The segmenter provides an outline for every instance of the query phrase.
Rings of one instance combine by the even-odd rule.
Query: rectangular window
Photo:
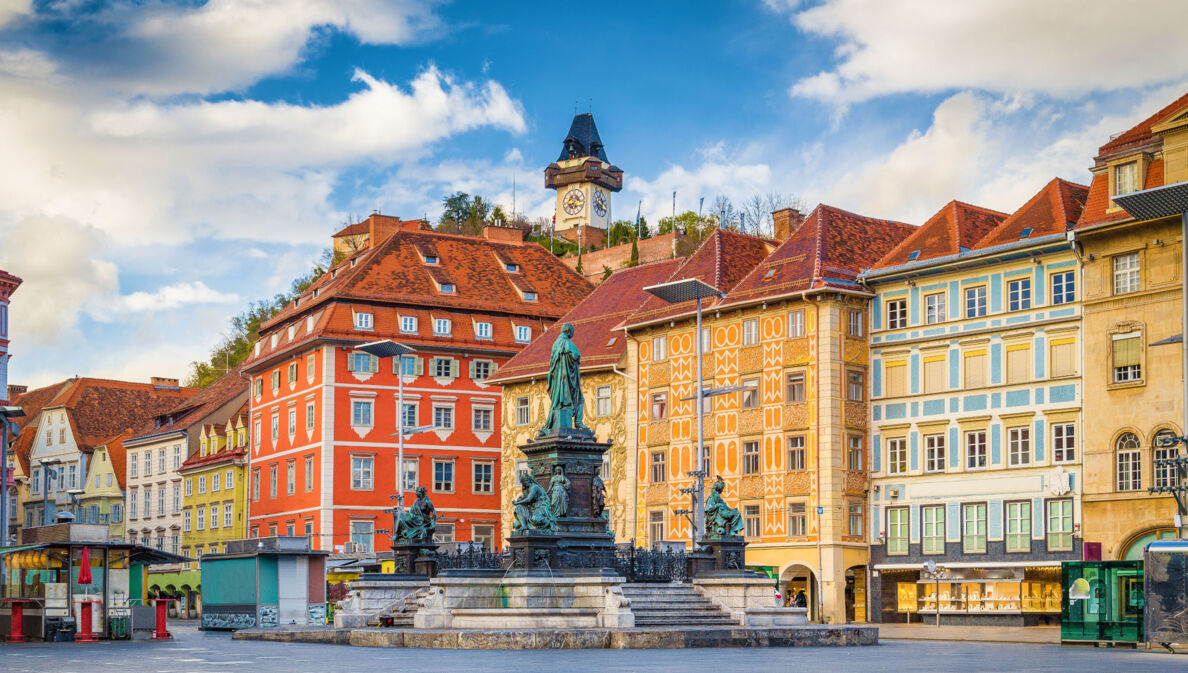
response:
[[[414,377],[423,374],[423,361],[420,357],[406,355],[399,358],[401,375],[405,377]]]
[[[198,477],[197,482],[197,489],[198,494],[206,494],[206,478],[204,475]]]
[[[666,418],[667,402],[667,393],[653,393],[651,403],[651,420],[660,420]]]
[[[1075,301],[1075,274],[1071,271],[1052,274],[1051,279],[1051,284],[1052,304],[1056,305],[1068,303]]]
[[[477,494],[493,494],[493,481],[494,465],[492,462],[475,462],[473,465],[473,491]]]
[[[130,472],[129,476],[134,477],[132,478],[138,477],[138,462],[136,454],[129,454],[128,461]],[[35,487],[38,481],[35,477],[34,481]]]
[[[475,335],[477,339],[488,340],[492,339],[492,323],[484,321],[475,322]]]
[[[144,476],[147,477],[152,475],[152,452],[153,451],[149,450],[144,453]]]
[[[847,313],[847,334],[851,337],[862,337],[864,334],[864,311],[851,309]]]
[[[805,437],[801,435],[787,437],[787,469],[790,471],[797,471],[806,469],[806,460]]]
[[[1113,282],[1114,294],[1121,294],[1135,292],[1140,289],[1140,258],[1138,252],[1115,256],[1113,260]]]
[[[987,359],[986,350],[966,351],[963,356],[964,366],[965,389],[981,388],[986,386]]]
[[[965,292],[965,318],[974,318],[986,316],[987,311],[987,290],[985,286],[979,286],[977,287],[967,288]]]
[[[759,407],[759,381],[755,378],[750,379],[744,379],[742,382],[742,390],[740,391],[741,409],[753,409]]]
[[[860,435],[848,435],[847,463],[847,468],[852,471],[863,471],[865,468],[864,438]]]
[[[274,448],[279,436],[279,417],[275,414],[271,416],[271,439],[273,443]]]
[[[1062,499],[1047,501],[1047,533],[1046,538],[1048,551],[1069,551],[1073,549],[1073,503],[1071,499]]]
[[[1154,447],[1152,456],[1153,460],[1153,487],[1158,488],[1163,488],[1177,485],[1176,474],[1176,469],[1173,465],[1161,464],[1161,461],[1165,461],[1176,457],[1179,450],[1175,447],[1159,447]]]
[[[744,528],[745,537],[755,538],[760,536],[760,507],[757,505],[745,505],[743,510]]]
[[[219,509],[218,505],[211,505],[210,510],[210,529],[217,529],[219,526]]]
[[[743,332],[743,345],[748,346],[755,345],[759,343],[758,319],[747,319],[742,322]]]
[[[983,504],[967,504],[962,506],[963,516],[963,531],[962,540],[964,553],[984,553],[986,549],[987,506]]]
[[[211,493],[216,492],[220,489],[221,475],[217,472],[211,475]]]
[[[437,523],[433,536],[433,541],[437,543],[447,543],[455,541],[455,527],[453,523]]]
[[[295,434],[297,422],[297,411],[295,406],[288,408],[288,425],[287,429],[290,437]]]
[[[945,469],[945,437],[943,434],[925,435],[925,472],[943,472]]]
[[[294,494],[296,489],[296,464],[295,460],[288,460],[286,466],[286,493],[290,495]]]
[[[374,472],[374,457],[356,455],[351,457],[351,490],[373,490],[374,484],[373,478]]]
[[[1075,438],[1075,425],[1071,423],[1064,423],[1052,425],[1053,437],[1053,462],[1058,463],[1065,463],[1074,462],[1076,457]]]
[[[665,529],[664,522],[664,511],[650,511],[648,519],[648,527],[650,539],[654,544],[664,540],[664,533]]]
[[[1128,162],[1114,167],[1114,178],[1115,196],[1127,194],[1138,190],[1138,166],[1137,162]]]
[[[157,489],[157,510],[160,515],[165,515],[167,510],[166,507],[166,491],[163,485]]]
[[[666,348],[667,340],[665,336],[658,336],[652,338],[652,355],[651,362],[658,362],[667,359],[667,350]]]
[[[901,329],[907,327],[908,323],[907,302],[905,298],[887,301],[888,329]]]
[[[367,353],[358,351],[353,351],[348,356],[348,371],[365,373],[378,371],[378,358]]]
[[[1112,357],[1113,379],[1114,383],[1122,383],[1142,380],[1141,355],[1141,337],[1136,333],[1129,333],[1125,335],[1115,335],[1112,341]]]
[[[433,460],[434,478],[434,483],[433,490],[436,492],[443,492],[448,493],[454,491],[454,462],[451,460]]]
[[[981,469],[987,467],[987,439],[985,430],[980,430],[965,433],[966,463],[967,469]]]
[[[1030,428],[1010,428],[1008,431],[1008,446],[1009,466],[1013,467],[1029,465],[1031,463]]]
[[[1033,368],[1030,345],[1009,345],[1007,349],[1006,359],[1007,365],[1006,380],[1008,384],[1021,383],[1030,381]]]
[[[805,401],[805,372],[799,371],[786,373],[786,402],[801,402]]]
[[[612,391],[611,386],[600,386],[596,388],[595,403],[595,413],[597,417],[610,417],[612,413]]]
[[[1117,491],[1138,491],[1141,487],[1141,472],[1140,451],[1136,450],[1120,450],[1117,454]]]
[[[276,499],[278,491],[278,466],[274,464],[269,467],[269,488],[270,498]]]
[[[908,461],[906,439],[902,438],[887,439],[887,470],[888,474],[906,474],[908,469]]]
[[[492,431],[493,423],[493,408],[487,407],[474,407],[472,410],[473,430],[477,432],[488,432]]]
[[[470,363],[470,367],[471,379],[477,381],[483,381],[487,379],[491,376],[494,366],[492,362],[484,360],[475,360]]]
[[[473,525],[471,535],[472,542],[481,545],[483,549],[490,551],[494,549],[494,526],[488,525]]]
[[[942,355],[925,356],[923,363],[924,383],[924,392],[930,394],[946,391],[948,389],[946,360],[946,356]]]
[[[515,341],[518,343],[529,343],[531,340],[531,327],[522,325],[515,325]]]
[[[788,334],[789,338],[796,338],[804,336],[804,310],[795,310],[788,313]]]
[[[886,381],[885,388],[885,397],[899,397],[907,394],[907,365],[906,361],[900,361],[896,362],[887,362],[884,364]]]
[[[1031,503],[1026,501],[1019,502],[1007,502],[1005,512],[1006,520],[1005,524],[1006,530],[1005,540],[1007,552],[1030,552],[1031,532]]]
[[[454,408],[450,406],[434,406],[433,410],[434,418],[434,427],[442,429],[453,429],[454,425],[453,420],[453,416]]]
[[[314,484],[314,461],[313,457],[306,457],[304,461],[304,473],[305,479],[304,488],[305,492],[312,492]]]
[[[405,468],[404,473],[404,490],[409,491],[415,491],[419,482],[419,460],[416,458],[407,458],[406,456],[404,463]]]
[[[943,322],[946,318],[945,307],[945,293],[937,293],[925,296],[925,320],[926,324],[935,324]]]
[[[368,521],[350,521],[350,540],[354,545],[356,552],[371,552],[374,547],[374,526],[372,522]]]
[[[352,425],[365,427],[372,426],[373,422],[373,417],[372,413],[373,407],[373,402],[365,400],[352,400]]]
[[[311,402],[306,405],[305,412],[306,410],[305,419],[305,428],[307,432],[313,429],[315,421],[315,409],[314,404]]]
[[[418,324],[417,318],[414,316],[400,316],[400,332],[408,334],[414,334],[417,332]]]
[[[851,401],[860,402],[865,400],[865,382],[864,371],[847,370],[847,399]]]
[[[943,554],[945,550],[945,509],[943,505],[921,507],[922,537],[922,553],[927,554]]]
[[[1010,311],[1030,310],[1032,297],[1031,288],[1031,278],[1023,278],[1008,282],[1008,305]]]
[[[172,502],[171,513],[175,515],[180,512],[182,500],[180,487],[178,485],[174,484],[172,488]]]
[[[529,424],[530,420],[529,396],[520,396],[516,398],[515,407],[515,417],[517,426],[524,426]]]
[[[666,481],[666,455],[664,451],[655,451],[651,453],[650,470],[650,479],[651,483],[662,483]]]
[[[452,332],[452,321],[448,319],[438,318],[434,320],[434,327],[433,331],[435,336],[450,336]]]
[[[1077,355],[1075,338],[1063,338],[1050,341],[1051,377],[1074,376],[1077,372]]]
[[[760,471],[760,462],[759,441],[748,441],[743,443],[742,462],[742,470],[743,474],[758,474]]]
[[[905,507],[895,507],[887,509],[888,522],[887,526],[886,549],[888,555],[906,555],[909,549],[910,529],[909,509]]]
[[[801,502],[787,504],[788,524],[788,534],[790,537],[803,536],[807,535],[807,508],[805,503]]]
[[[187,509],[183,512],[183,532],[190,532],[192,528],[192,521],[191,510]],[[132,516],[135,517],[135,513],[133,512]]]
[[[373,323],[373,315],[369,313],[358,312],[354,314],[354,326],[356,330],[371,330]]]
[[[295,384],[298,378],[298,365],[296,361],[289,363],[287,370],[287,381],[290,385]]]
[[[260,472],[258,469],[252,471],[252,501],[260,501]]]
[[[200,531],[204,530],[205,526],[205,507],[198,507],[196,510],[196,530]]]
[[[315,379],[316,358],[316,354],[310,353],[306,359],[306,369],[307,381],[311,382]]]
[[[850,503],[848,506],[848,525],[847,534],[852,537],[862,537],[864,528],[864,517],[862,504],[858,503]]]

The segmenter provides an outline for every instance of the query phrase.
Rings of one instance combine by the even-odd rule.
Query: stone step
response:
[[[721,614],[721,610],[712,605],[684,607],[655,607],[647,605],[632,604],[632,612],[636,614],[651,614],[660,615],[683,614],[687,613],[694,614]]]
[[[738,622],[728,617],[719,617],[703,619],[656,619],[642,618],[637,616],[634,623],[636,627],[653,626],[738,626]]]

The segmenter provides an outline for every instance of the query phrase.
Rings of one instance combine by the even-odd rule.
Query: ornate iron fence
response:
[[[509,556],[505,553],[492,552],[475,546],[464,549],[460,549],[451,553],[437,553],[436,558],[437,570],[456,569],[481,569],[500,570],[506,568],[509,562]]]
[[[616,550],[615,570],[629,582],[684,582],[688,580],[687,574],[688,558],[684,551],[674,551],[669,548],[662,550],[654,550],[632,547]]]

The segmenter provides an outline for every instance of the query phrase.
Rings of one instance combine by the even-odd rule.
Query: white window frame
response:
[[[891,330],[907,328],[909,322],[907,300],[903,298],[886,300],[887,324],[887,329]]]
[[[354,329],[361,331],[372,331],[374,328],[374,314],[367,312],[353,312],[353,319]]]
[[[946,299],[944,291],[925,295],[925,324],[936,324],[944,322],[947,316],[945,310]]]
[[[964,316],[968,319],[987,316],[988,308],[987,298],[988,294],[986,285],[979,285],[973,287],[965,288],[964,294],[965,304]]]
[[[1031,434],[1031,428],[1027,426],[1007,428],[1008,446],[1008,467],[1027,467],[1033,464],[1030,438]]]
[[[1114,256],[1112,260],[1113,276],[1113,294],[1117,295],[1138,292],[1141,288],[1141,259],[1138,251]]]
[[[1008,311],[1016,311],[1029,310],[1032,306],[1032,285],[1030,277],[1024,277],[1008,281]]]

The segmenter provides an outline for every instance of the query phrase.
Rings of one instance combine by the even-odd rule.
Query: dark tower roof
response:
[[[610,163],[601,140],[593,117],[591,113],[583,113],[574,116],[568,135],[564,141],[562,150],[557,161],[587,157],[595,157],[606,163]]]

